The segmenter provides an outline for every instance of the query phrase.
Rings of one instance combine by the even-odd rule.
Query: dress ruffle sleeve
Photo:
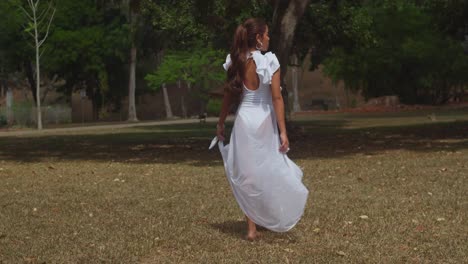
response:
[[[259,75],[262,82],[262,83],[267,84],[271,84],[271,82],[273,75],[280,67],[280,65],[276,55],[271,52],[269,52],[264,55],[263,56],[260,52],[256,52],[252,54],[255,61],[257,69],[256,70],[257,74]]]

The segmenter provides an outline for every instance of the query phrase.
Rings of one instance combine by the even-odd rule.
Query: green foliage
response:
[[[137,4],[131,16],[129,1],[60,0],[56,2],[57,11],[41,62],[44,74],[49,75],[57,74],[67,82],[60,90],[67,95],[85,83],[90,97],[118,102],[127,94],[129,49],[133,45],[138,48],[138,57],[151,59],[137,60],[137,81],[143,75],[151,89],[158,90],[162,83],[176,83],[179,79],[186,85],[190,85],[193,95],[204,101],[208,101],[207,92],[225,79],[221,66],[236,26],[249,17],[261,17],[267,19],[273,32],[274,1],[256,0],[229,1],[225,0],[150,0],[130,1]],[[343,80],[349,88],[363,91],[365,97],[398,94],[405,103],[443,103],[449,97],[453,87],[461,87],[467,84],[468,68],[462,45],[468,50],[468,42],[463,42],[467,33],[468,2],[461,0],[411,0],[346,0],[340,1],[312,0],[297,30],[293,49],[302,59],[312,49],[312,70],[320,64],[325,64],[324,70],[334,81]],[[33,49],[29,46],[30,38],[24,27],[28,28],[22,12],[16,7],[20,4],[27,6],[25,0],[0,1],[0,15],[3,19],[0,25],[0,73],[2,78],[7,78],[9,73],[20,71],[31,63]],[[146,69],[156,69],[153,73],[147,75]]]
[[[56,25],[53,29],[47,49],[45,62],[48,71],[56,73],[67,81],[66,85],[61,90],[68,95],[78,86],[85,83],[88,90],[87,94],[99,105],[103,103],[105,99],[119,98],[125,94],[128,82],[125,72],[125,64],[130,49],[129,26],[118,7],[110,8],[98,8],[94,1],[89,0],[83,1],[64,0],[57,4],[57,12]]]
[[[25,33],[22,26],[24,22],[24,16],[18,8],[19,1],[0,1],[0,16],[3,20],[0,24],[0,66],[5,70],[13,72],[17,69],[18,65],[21,65],[24,59],[33,57],[33,50],[29,45],[30,36]]]
[[[464,54],[461,43],[445,36],[431,26],[431,16],[415,5],[404,1],[382,1],[385,2],[356,9],[351,12],[350,30],[345,32],[355,45],[337,45],[331,50],[330,54],[324,62],[325,68],[325,73],[335,81],[342,79],[349,88],[362,91],[366,97],[371,97],[395,94],[399,95],[404,103],[426,103],[439,104],[447,101],[453,88],[467,83],[468,59]],[[360,31],[365,33],[358,37]]]
[[[333,49],[337,47],[347,50],[351,50],[356,46],[355,39],[367,39],[372,42],[368,26],[372,22],[367,14],[361,10],[361,1],[346,0],[342,1],[317,0],[311,2],[298,26],[296,33],[294,42],[295,52],[297,52],[302,60],[312,49],[311,66],[310,70],[316,69],[330,54]]]
[[[207,113],[212,116],[219,116],[222,106],[222,100],[220,99],[212,98],[210,99],[209,99],[206,107]]]
[[[195,49],[191,51],[168,51],[161,64],[154,73],[148,74],[145,78],[150,88],[157,91],[163,83],[170,84],[175,83],[180,80],[184,82],[192,87],[197,88],[200,93],[199,95],[204,94],[213,87],[212,85],[222,82],[225,78],[225,74],[222,68],[223,59],[225,54],[221,51],[210,48],[203,47]]]
[[[163,1],[143,1],[142,6],[142,13],[149,18],[153,30],[159,39],[160,45],[163,48],[180,49],[188,48],[198,41],[207,42],[209,33],[205,27],[196,20],[196,10],[193,1],[189,0],[177,1],[165,0]]]

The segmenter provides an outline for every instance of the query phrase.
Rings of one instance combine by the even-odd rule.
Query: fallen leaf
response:
[[[312,231],[316,233],[320,232],[320,228],[316,228]]]
[[[425,231],[425,227],[423,225],[419,225],[414,229],[418,232],[424,232]]]
[[[27,263],[36,263],[37,259],[36,257],[24,257],[24,261]]]

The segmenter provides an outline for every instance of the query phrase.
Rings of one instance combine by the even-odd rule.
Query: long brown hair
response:
[[[239,98],[242,91],[243,81],[245,73],[245,65],[247,60],[246,56],[250,49],[256,47],[257,43],[256,38],[257,34],[263,35],[265,33],[267,26],[264,20],[257,18],[249,18],[242,24],[238,26],[234,35],[233,43],[231,48],[230,55],[232,63],[227,71],[227,80],[226,91],[232,94],[235,98]]]

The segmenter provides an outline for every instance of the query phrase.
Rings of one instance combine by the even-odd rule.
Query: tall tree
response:
[[[125,5],[128,5],[127,19],[128,19],[130,26],[130,40],[131,44],[130,55],[129,80],[128,93],[128,121],[133,122],[137,122],[138,120],[136,110],[135,98],[136,84],[136,76],[137,54],[138,51],[137,46],[137,34],[139,26],[140,9],[141,1],[139,0],[125,0]]]
[[[40,0],[35,1],[31,0],[28,0],[28,10],[21,5],[18,7],[23,11],[28,22],[25,27],[25,31],[31,35],[34,41],[36,70],[35,74],[36,90],[36,100],[37,122],[37,127],[40,131],[42,128],[41,100],[40,93],[40,57],[42,56],[41,49],[49,34],[50,26],[53,20],[55,13],[56,9],[52,5],[51,1],[46,5],[41,5]]]

